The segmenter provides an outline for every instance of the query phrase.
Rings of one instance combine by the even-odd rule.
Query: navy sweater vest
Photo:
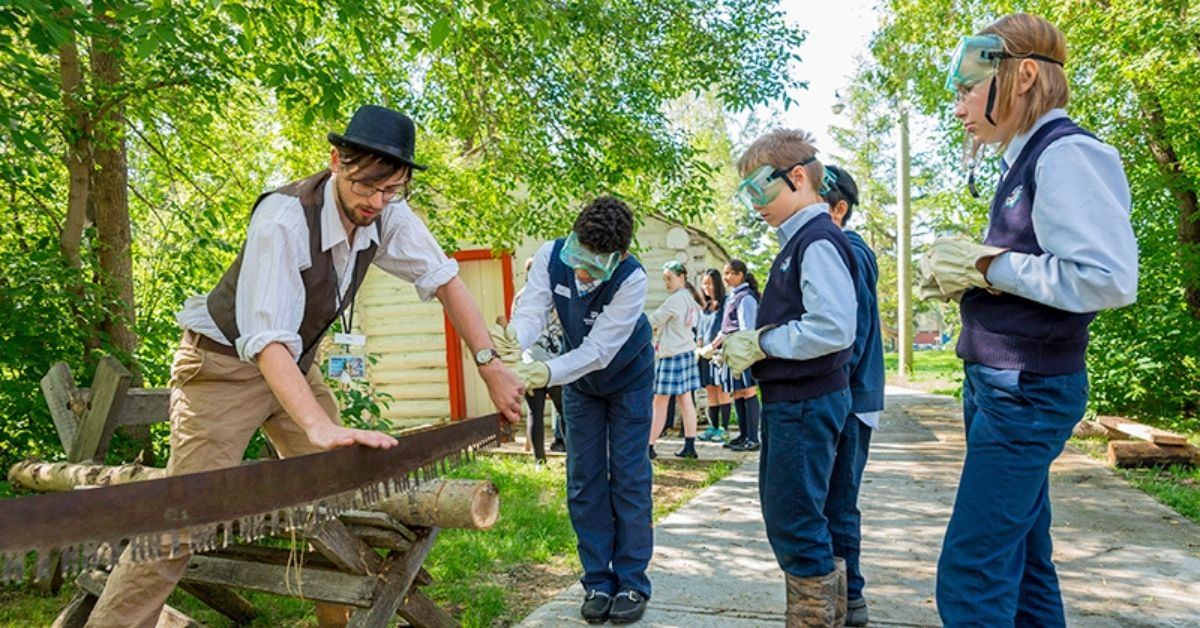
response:
[[[816,241],[827,240],[832,243],[856,284],[858,273],[850,243],[841,230],[835,226],[827,213],[823,213],[805,223],[789,240],[774,260],[757,316],[756,328],[771,324],[782,325],[790,321],[801,319],[806,312],[800,290],[802,261],[807,248]],[[849,379],[846,367],[854,352],[852,346],[840,351],[806,360],[791,360],[779,358],[767,358],[754,364],[752,371],[761,388],[764,402],[796,402],[819,397],[847,387]]]
[[[1089,336],[1088,327],[1096,313],[1072,313],[1007,293],[994,294],[982,289],[971,289],[964,294],[960,307],[963,326],[956,352],[964,361],[980,363],[993,368],[1014,369],[1045,375],[1066,374],[1084,369]],[[999,185],[990,209],[986,244],[1008,248],[1016,252],[1039,255],[1044,253],[1039,244],[1032,220],[1032,209],[1036,191],[1035,171],[1038,159],[1044,150],[1057,139],[1074,134],[1090,134],[1065,117],[1044,124],[1030,139]],[[1086,208],[1054,208],[1054,211],[1086,211]]]
[[[880,319],[877,300],[878,267],[875,255],[865,241],[854,231],[845,231],[857,264],[856,292],[858,303],[855,340],[851,359],[847,366],[849,370],[849,385],[852,397],[852,413],[880,412],[884,407],[885,373]]]
[[[612,300],[625,280],[643,266],[632,256],[626,257],[618,266],[611,278],[586,294],[579,294],[574,271],[560,260],[559,255],[564,243],[562,238],[555,242],[549,261],[549,274],[555,307],[564,331],[565,352],[579,347],[590,332],[597,317]],[[651,386],[653,382],[654,356],[651,327],[644,312],[639,318],[630,336],[606,368],[585,375],[571,385],[581,391],[594,396],[608,396],[638,386]],[[562,295],[562,287],[571,293],[569,297]]]

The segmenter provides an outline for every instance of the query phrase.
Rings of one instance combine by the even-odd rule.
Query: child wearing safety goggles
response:
[[[566,431],[568,507],[584,572],[581,580],[585,593],[580,615],[590,623],[631,623],[641,618],[652,588],[645,572],[653,552],[651,509],[652,472],[648,451],[652,414],[654,355],[651,326],[644,312],[648,279],[643,267],[628,251],[633,232],[633,215],[621,200],[602,196],[583,208],[569,236],[545,244],[536,252],[520,304],[507,328],[494,327],[492,337],[503,358],[514,363],[539,336],[551,309],[556,310],[563,329],[564,349],[560,355],[546,361],[524,361],[514,365],[527,390],[562,385]]]
[[[938,566],[937,605],[943,622],[952,626],[1066,626],[1065,615],[1052,555],[1048,471],[1086,409],[1088,390],[1085,360],[1089,325],[1098,310],[1124,306],[1136,300],[1137,246],[1130,223],[1131,195],[1118,153],[1067,118],[1066,42],[1061,32],[1043,18],[1014,13],[963,39],[950,64],[947,85],[958,97],[954,111],[977,150],[984,145],[996,145],[1001,156],[1000,181],[991,203],[984,245],[956,237],[936,240],[921,265],[928,271],[922,295],[961,299],[962,328],[956,352],[964,361],[963,401],[967,454]]]
[[[760,456],[760,495],[768,539],[786,578],[788,626],[844,626],[846,613],[846,574],[844,561],[835,559],[829,523],[823,512],[838,439],[851,408],[848,372],[856,330],[856,264],[850,241],[830,218],[829,207],[822,199],[833,179],[818,160],[809,133],[780,129],[759,137],[739,160],[738,167],[744,178],[736,197],[775,230],[782,247],[772,266],[757,314],[756,329],[730,334],[722,344],[722,358],[735,375],[751,367],[762,392],[762,448]]]

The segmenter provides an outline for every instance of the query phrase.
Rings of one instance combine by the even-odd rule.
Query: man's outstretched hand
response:
[[[358,444],[374,448],[389,449],[399,443],[395,438],[383,432],[344,427],[329,422],[314,428],[306,433],[311,443],[324,450],[330,450]]]

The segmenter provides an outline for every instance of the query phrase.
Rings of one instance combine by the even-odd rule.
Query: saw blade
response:
[[[269,521],[274,528],[280,513],[307,507],[312,512],[339,504],[360,507],[437,474],[449,461],[495,443],[500,429],[500,415],[492,414],[401,437],[397,445],[389,450],[357,446],[279,460],[114,486],[0,500],[0,553],[7,556],[6,572],[30,550],[45,554],[50,550],[107,543],[115,555],[118,543],[139,541],[144,547],[163,534],[209,528],[215,537],[217,525],[223,524],[227,540],[235,521]]]

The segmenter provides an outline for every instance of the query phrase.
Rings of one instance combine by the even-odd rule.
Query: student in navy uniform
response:
[[[936,240],[926,261],[939,296],[961,296],[962,329],[957,350],[965,365],[963,399],[967,450],[961,480],[938,566],[937,603],[942,620],[950,626],[1065,626],[1064,611],[1052,554],[1048,470],[1086,408],[1088,391],[1085,361],[1089,326],[1097,311],[1131,304],[1137,298],[1137,245],[1130,223],[1130,193],[1119,153],[1070,121],[1063,109],[1068,99],[1066,44],[1062,32],[1041,17],[1015,13],[962,40],[950,66],[947,86],[959,94],[954,112],[976,145],[998,145],[1003,156],[1000,183],[992,200],[985,245],[949,238]]]
[[[737,163],[743,179],[736,196],[774,228],[783,248],[773,263],[757,315],[757,328],[732,334],[723,341],[722,357],[735,375],[751,366],[763,396],[763,440],[760,458],[760,494],[768,539],[786,576],[787,599],[786,619],[788,627],[844,625],[846,610],[845,562],[836,561],[828,521],[824,512],[839,436],[852,407],[847,366],[852,357],[857,315],[856,278],[857,266],[850,241],[833,222],[821,195],[830,178],[817,158],[809,133],[779,128],[757,139]]]
[[[875,254],[859,234],[846,227],[858,202],[858,188],[850,174],[841,167],[828,166],[827,170],[835,176],[824,197],[835,225],[842,228],[851,246],[858,269],[856,291],[858,303],[855,338],[851,359],[848,364],[851,396],[851,409],[839,438],[825,509],[832,539],[834,555],[845,560],[847,573],[847,627],[868,626],[868,612],[864,592],[865,582],[859,563],[861,539],[861,514],[858,507],[858,497],[873,429],[877,429],[884,404],[885,373],[880,320],[877,299],[878,268]]]
[[[698,343],[702,346],[697,350],[698,366],[701,384],[706,393],[706,402],[709,426],[698,438],[702,441],[726,442],[731,412],[731,398],[721,387],[714,374],[716,369],[711,360],[712,352],[712,343],[716,340],[722,321],[725,298],[724,285],[719,271],[710,267],[702,273],[701,285],[704,302],[700,315],[698,327]]]
[[[651,595],[651,584],[645,572],[653,551],[651,494],[652,472],[647,447],[651,427],[654,374],[654,354],[651,327],[644,312],[648,278],[639,261],[628,253],[633,231],[633,215],[621,200],[602,196],[583,208],[569,237],[546,243],[536,253],[524,295],[507,329],[494,328],[493,338],[508,361],[536,340],[552,307],[556,310],[564,330],[564,353],[546,362],[521,362],[515,367],[527,390],[563,384],[566,427],[568,507],[584,572],[581,582],[586,593],[580,614],[590,623],[630,623],[639,620]]]

